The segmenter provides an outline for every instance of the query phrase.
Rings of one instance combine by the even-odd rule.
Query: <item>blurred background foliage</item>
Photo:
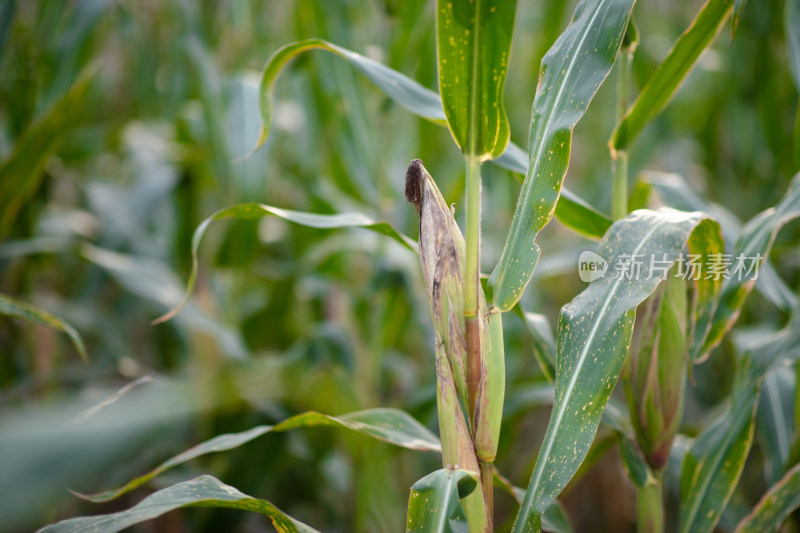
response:
[[[205,471],[251,495],[267,498],[298,519],[328,531],[402,531],[409,485],[439,465],[438,456],[405,451],[327,427],[269,435],[231,452],[199,458],[111,505],[83,504],[66,489],[90,492],[119,484],[177,452],[214,435],[277,421],[309,409],[335,414],[377,406],[399,407],[436,429],[432,334],[416,256],[392,241],[364,230],[313,230],[275,219],[217,222],[202,245],[200,280],[190,304],[172,322],[152,327],[150,321],[179,302],[191,262],[190,235],[201,219],[218,209],[245,200],[318,213],[362,212],[417,237],[417,217],[402,195],[404,170],[413,157],[423,160],[462,222],[463,162],[446,129],[416,118],[394,104],[344,62],[320,51],[295,60],[278,81],[275,127],[265,147],[248,157],[258,135],[258,76],[269,54],[287,42],[318,36],[383,62],[435,90],[434,3],[427,0],[223,1],[163,0],[3,1],[0,17],[0,292],[47,309],[74,324],[86,341],[91,363],[83,364],[66,336],[46,328],[3,318],[0,329],[0,531],[25,531],[66,516],[127,508],[152,489]],[[782,0],[749,2],[732,43],[726,27],[663,115],[646,129],[631,151],[631,175],[649,168],[681,174],[696,191],[743,221],[779,200],[797,167],[791,137],[799,98],[787,66]],[[547,389],[522,320],[506,320],[508,398],[497,466],[519,485],[526,485],[548,417]],[[613,434],[602,429],[586,463],[564,497],[576,531],[633,530],[633,492],[619,464]],[[525,146],[540,58],[567,24],[574,2],[520,1],[508,78],[506,99],[514,142]],[[567,185],[605,213],[610,205],[610,163],[606,142],[614,124],[614,83],[606,83],[577,129]],[[554,222],[538,237],[544,256],[523,303],[555,322],[559,308],[582,289],[575,266],[578,252],[592,245]],[[643,38],[633,65],[636,92],[700,8],[699,1],[642,0],[633,12]],[[484,270],[488,272],[500,254],[520,185],[508,171],[489,165],[484,172]],[[727,343],[696,371],[683,426],[690,435],[725,396],[732,380],[731,346]],[[270,531],[266,518],[232,511],[198,509],[171,513],[140,531]],[[784,280],[797,291],[800,254],[796,227],[782,232],[771,256]],[[774,329],[785,318],[759,295],[751,297],[740,324]],[[756,498],[766,488],[757,445],[745,475],[743,498]],[[150,377],[90,418],[78,415],[143,375]],[[498,530],[509,529],[515,504],[509,496],[497,494]],[[796,377],[789,369],[773,379],[790,403]]]

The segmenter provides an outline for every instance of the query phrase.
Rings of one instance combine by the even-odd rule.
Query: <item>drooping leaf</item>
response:
[[[302,427],[323,426],[340,426],[398,446],[421,451],[440,452],[439,440],[427,429],[405,412],[387,408],[379,408],[355,412],[335,417],[314,412],[307,412],[287,419],[275,425],[261,425],[239,433],[220,435],[197,445],[167,460],[149,472],[132,480],[123,486],[118,488],[87,495],[75,493],[81,497],[94,502],[110,501],[142,485],[155,477],[172,468],[205,454],[226,451],[240,446],[270,432],[282,432]]]
[[[800,173],[792,179],[788,191],[778,204],[754,217],[744,228],[733,250],[730,274],[723,284],[718,304],[713,313],[700,317],[695,331],[691,352],[691,361],[702,361],[714,347],[718,345],[737,319],[744,301],[752,289],[759,274],[759,268],[764,259],[768,256],[776,235],[782,226],[800,216]],[[741,269],[737,272],[739,265]]]
[[[68,335],[79,354],[84,361],[88,363],[88,358],[82,338],[76,329],[64,320],[36,306],[0,294],[0,315],[12,317],[44,325],[55,329]]]
[[[518,533],[538,528],[541,515],[551,504],[575,473],[589,450],[608,399],[618,378],[630,344],[636,307],[655,290],[686,244],[704,249],[719,246],[719,230],[709,232],[709,227],[717,227],[716,223],[699,213],[686,213],[664,208],[658,211],[640,210],[615,223],[596,251],[610,265],[607,274],[594,281],[560,312],[558,335],[558,356],[555,389],[555,402],[548,427],[514,531]],[[634,268],[633,257],[640,257],[640,269],[626,273],[626,268]],[[709,244],[691,238],[697,234],[709,239]],[[652,256],[663,262],[655,265],[649,260]],[[708,281],[700,279],[698,285],[706,285]],[[706,290],[713,291],[713,285]]]
[[[717,34],[719,28],[732,9],[734,0],[708,0],[690,26],[680,37],[649,79],[636,99],[623,116],[612,135],[610,145],[613,150],[627,150],[641,130],[664,109],[689,73],[702,53]]]
[[[456,142],[465,155],[485,160],[499,157],[505,150],[509,140],[510,131],[503,101],[503,96],[516,8],[516,0],[481,0],[477,1],[437,0],[436,5],[436,37],[440,94],[450,130]]]
[[[569,161],[573,128],[586,110],[599,87],[610,71],[622,40],[633,5],[633,0],[608,0],[592,1],[584,0],[577,6],[572,22],[561,35],[542,60],[540,80],[533,106],[529,140],[529,165],[502,255],[489,280],[492,304],[502,311],[509,311],[519,299],[532,276],[540,251],[534,240],[539,231],[549,222],[555,209]]]
[[[406,532],[411,533],[469,533],[465,512],[460,500],[471,494],[477,486],[477,473],[459,469],[442,469],[434,472],[417,481],[412,487],[409,501]]]
[[[68,89],[16,139],[12,151],[6,160],[0,163],[0,238],[7,234],[17,215],[24,205],[37,190],[43,178],[46,163],[69,131],[79,122],[77,119],[83,110],[92,80],[96,69],[91,65],[85,69]]]
[[[40,529],[38,533],[75,533],[91,531],[97,533],[114,533],[139,523],[156,518],[175,509],[190,507],[213,507],[237,509],[261,513],[269,517],[276,529],[282,533],[318,533],[316,530],[294,519],[267,501],[251,497],[224,483],[211,476],[205,475],[194,479],[167,487],[152,494],[130,509],[110,514],[68,519]]]
[[[273,98],[274,85],[281,70],[290,60],[303,52],[316,49],[329,51],[348,61],[361,72],[391,99],[415,115],[438,124],[445,125],[446,119],[439,94],[426,88],[402,74],[380,63],[356,53],[320,39],[312,39],[289,44],[278,50],[268,61],[263,74],[260,87],[260,111],[262,120],[260,138],[256,147],[261,146],[270,133],[274,103]],[[593,208],[588,203],[564,188],[562,192],[562,197],[556,208],[556,215],[566,226],[592,238],[600,239],[610,225],[610,220]],[[513,143],[509,143],[503,155],[494,161],[498,165],[518,173],[525,174],[528,167],[528,158],[526,153]]]
[[[776,531],[783,521],[795,510],[800,506],[800,463],[787,472],[782,479],[771,488],[762,498],[753,510],[736,528],[735,533],[760,533]]]
[[[198,248],[209,225],[214,221],[230,218],[245,220],[255,220],[267,216],[276,216],[285,220],[304,226],[322,229],[347,228],[357,227],[367,229],[390,237],[411,250],[416,252],[416,243],[396,230],[386,222],[376,222],[362,214],[352,213],[325,215],[289,210],[257,203],[245,203],[219,210],[201,222],[196,229],[192,238],[192,269],[187,284],[186,292],[183,301],[175,308],[153,321],[153,325],[169,320],[179,313],[189,300],[195,284],[199,267],[197,255]]]
[[[261,146],[268,136],[271,128],[274,86],[278,76],[286,63],[301,53],[309,50],[318,49],[329,51],[348,61],[393,100],[408,110],[417,115],[432,121],[444,123],[445,117],[438,94],[422,86],[398,72],[376,61],[321,39],[308,39],[283,46],[270,57],[263,72],[260,84],[260,109],[262,121],[260,138],[256,147]]]

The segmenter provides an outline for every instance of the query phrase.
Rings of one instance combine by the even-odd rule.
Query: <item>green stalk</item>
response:
[[[637,533],[663,533],[664,529],[664,518],[662,501],[662,490],[663,482],[661,473],[655,473],[653,477],[642,487],[637,487],[636,500],[636,529]]]
[[[479,158],[474,156],[466,156],[466,217],[464,303],[468,401],[470,424],[474,440],[477,436],[477,412],[482,374],[484,366],[484,331],[482,331],[483,320],[479,313],[480,270],[481,162]],[[483,494],[489,521],[489,531],[492,531],[493,501],[493,464],[480,461],[480,474]]]
[[[469,413],[471,424],[474,431],[476,406],[481,376],[483,347],[481,331],[481,321],[478,315],[479,302],[478,298],[480,283],[480,236],[481,164],[480,159],[474,156],[466,156],[466,213],[464,302],[465,330],[467,353],[467,380]]]
[[[620,122],[628,109],[629,102],[632,58],[638,41],[638,35],[632,20],[625,37],[618,59],[617,98],[616,114]],[[611,148],[613,174],[612,195],[612,218],[615,220],[623,218],[628,215],[628,150],[616,150]]]

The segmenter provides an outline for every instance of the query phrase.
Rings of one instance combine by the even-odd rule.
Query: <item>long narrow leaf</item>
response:
[[[644,173],[644,179],[657,190],[660,197],[669,207],[687,211],[705,211],[719,222],[724,239],[732,248],[741,235],[741,223],[728,211],[719,205],[708,202],[695,193],[683,177],[676,174],[649,171]],[[788,312],[797,305],[797,297],[779,276],[769,260],[767,258],[760,268],[759,275],[754,288],[781,310]]]
[[[253,220],[268,216],[276,216],[285,220],[304,226],[322,229],[347,228],[357,227],[368,229],[392,238],[412,251],[416,251],[416,243],[406,236],[400,233],[386,222],[376,222],[362,214],[354,213],[323,215],[283,209],[258,203],[245,203],[223,209],[206,218],[195,230],[192,240],[192,267],[183,301],[175,308],[153,321],[153,325],[169,320],[179,313],[189,300],[195,284],[199,267],[197,253],[199,246],[208,227],[212,222],[228,218],[247,220]]]
[[[82,338],[76,329],[64,320],[40,308],[4,295],[0,294],[0,315],[3,315],[29,321],[51,327],[68,335],[79,354],[84,361],[88,363],[88,358]]]
[[[733,253],[731,275],[724,282],[718,305],[713,313],[701,319],[695,331],[691,353],[691,357],[695,362],[702,361],[714,347],[718,345],[727,331],[732,327],[738,317],[745,299],[751,291],[758,276],[758,269],[765,258],[769,255],[774,239],[781,227],[796,218],[800,217],[800,173],[793,178],[786,194],[776,206],[759,214],[746,225],[736,243]],[[739,257],[744,261],[742,272],[736,273],[736,267],[739,263]],[[752,262],[755,268],[750,272],[748,262]]]
[[[753,510],[736,528],[736,533],[762,533],[772,531],[776,531],[783,521],[795,510],[800,506],[800,463],[787,472],[782,479],[765,494]]]
[[[269,517],[276,529],[282,533],[318,533],[316,530],[294,519],[267,501],[251,497],[230,486],[224,484],[212,476],[204,475],[189,481],[179,483],[155,492],[130,509],[110,514],[68,519],[40,529],[38,533],[76,533],[90,531],[97,533],[114,533],[139,523],[156,518],[175,509],[190,507],[213,507],[237,509],[261,513]]]
[[[756,411],[764,378],[777,364],[794,361],[786,357],[797,358],[800,352],[800,307],[794,309],[788,324],[777,333],[759,340],[748,347],[739,360],[731,405],[715,424],[706,429],[694,442],[685,457],[681,473],[681,507],[680,532],[685,533],[700,533],[713,531],[736,487],[752,443]]]
[[[503,100],[503,96],[516,8],[516,0],[480,0],[474,1],[438,0],[436,4],[436,36],[440,93],[449,128],[457,144],[466,155],[484,160],[499,157],[504,151],[509,140],[510,132]]]
[[[356,53],[320,39],[310,39],[289,44],[275,52],[265,67],[260,86],[260,112],[262,121],[260,137],[256,149],[266,140],[270,132],[274,103],[273,91],[278,76],[285,65],[292,59],[303,52],[316,49],[329,51],[346,60],[361,72],[391,99],[415,115],[445,126],[446,120],[439,94],[423,86],[399,72],[389,68],[382,64]],[[610,225],[610,221],[587,203],[565,188],[556,209],[556,216],[568,227],[580,233],[597,239],[601,238]],[[512,143],[508,143],[508,147],[501,157],[495,160],[497,165],[525,175],[528,165],[527,153]]]
[[[502,255],[489,280],[493,305],[502,311],[509,311],[519,299],[531,278],[541,250],[534,242],[535,237],[553,216],[569,161],[573,128],[584,113],[599,87],[610,71],[622,40],[633,5],[633,0],[584,0],[578,5],[572,22],[542,60],[540,80],[533,106],[529,140],[529,165]]]
[[[640,131],[661,112],[671,99],[691,70],[702,53],[713,39],[733,6],[734,0],[708,0],[690,26],[680,37],[645,85],[638,97],[626,112],[611,137],[610,145],[613,150],[627,150]]]
[[[380,408],[356,412],[335,417],[314,412],[307,412],[287,419],[275,425],[266,425],[258,426],[244,432],[220,435],[195,446],[167,460],[149,472],[130,481],[122,487],[88,495],[76,493],[80,497],[95,502],[110,501],[140,486],[169,469],[206,454],[230,450],[247,443],[267,433],[274,432],[282,432],[302,427],[323,426],[337,426],[347,428],[377,439],[406,448],[423,451],[440,452],[439,440],[429,431],[405,412],[394,409]]]
[[[738,482],[752,442],[755,423],[755,414],[760,388],[753,369],[752,361],[742,358],[743,367],[738,374],[732,402],[727,412],[714,424],[705,430],[694,442],[686,455],[682,466],[680,487],[681,501],[680,533],[700,533],[713,531]]]
[[[664,208],[658,211],[640,210],[615,223],[599,246],[597,253],[608,262],[610,268],[634,257],[644,258],[638,274],[625,275],[625,270],[598,279],[561,310],[558,332],[558,354],[554,405],[550,421],[525,498],[513,531],[517,533],[538,528],[541,515],[551,504],[573,476],[589,450],[608,399],[618,378],[630,344],[636,307],[654,291],[667,271],[657,272],[648,258],[657,257],[667,269],[675,262],[685,245],[717,248],[721,239],[716,223],[699,213],[686,213]],[[705,246],[697,239],[691,239],[696,233],[709,240]],[[707,284],[707,280],[699,280],[698,285]],[[715,290],[712,284],[707,290]]]
[[[88,66],[78,77],[69,89],[61,96],[21,134],[14,144],[12,152],[7,159],[0,164],[0,238],[9,231],[16,216],[25,203],[38,189],[44,175],[45,164],[69,131],[78,123],[77,119],[84,108],[93,76],[96,70],[94,66]]]
[[[406,532],[411,533],[469,533],[465,511],[460,500],[473,493],[477,485],[477,473],[459,469],[442,469],[434,472],[417,481],[412,487],[409,502]]]

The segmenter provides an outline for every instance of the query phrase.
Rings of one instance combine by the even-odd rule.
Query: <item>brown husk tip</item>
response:
[[[418,159],[414,159],[409,166],[406,175],[405,193],[407,201],[415,206],[417,213],[421,212],[422,197],[421,190],[422,175],[424,168],[421,160]]]

